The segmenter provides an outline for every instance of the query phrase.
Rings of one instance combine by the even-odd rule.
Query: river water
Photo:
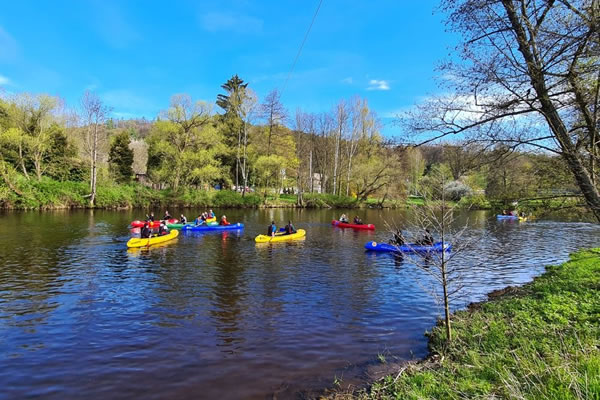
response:
[[[425,274],[413,266],[421,260],[365,253],[363,245],[369,240],[387,240],[386,223],[405,225],[413,216],[403,211],[352,210],[379,228],[374,232],[334,228],[330,223],[339,211],[276,209],[271,210],[226,210],[229,221],[244,221],[246,229],[240,232],[198,234],[182,232],[177,240],[145,250],[126,250],[129,222],[143,215],[134,211],[72,211],[11,213],[0,215],[0,397],[11,398],[41,397],[46,399],[197,398],[241,399],[291,398],[333,385],[334,380],[344,381],[345,375],[377,362],[378,353],[401,360],[426,356],[428,347],[424,332],[432,326],[442,310],[424,288]],[[600,246],[600,225],[561,221],[500,222],[482,211],[459,214],[456,225],[469,224],[468,235],[481,237],[462,254],[462,262],[474,267],[464,272],[467,285],[455,308],[484,298],[491,290],[524,283],[543,272],[545,265],[566,261],[569,252],[585,247]],[[258,245],[252,239],[264,231],[272,218],[281,223],[289,219],[308,232],[305,241]]]

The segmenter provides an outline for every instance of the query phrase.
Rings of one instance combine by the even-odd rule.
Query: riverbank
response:
[[[355,197],[313,193],[305,193],[299,206],[297,195],[276,195],[270,194],[266,196],[262,193],[247,193],[244,197],[239,193],[227,190],[206,190],[185,188],[175,191],[170,189],[158,190],[136,183],[123,185],[109,184],[98,184],[95,205],[95,209],[115,209],[176,207],[181,208],[191,207],[198,208],[206,207],[225,208],[293,208],[297,207],[312,208],[396,208],[405,207],[410,204],[418,204],[419,200],[410,199],[404,200],[388,200],[382,204],[373,199],[360,203]],[[40,181],[23,179],[14,182],[9,188],[0,181],[0,209],[13,210],[89,209],[89,183],[68,181],[60,182],[45,177]]]
[[[445,344],[445,332],[443,326],[436,326],[429,334],[430,356],[424,361],[406,364],[393,374],[375,383],[367,390],[351,394],[336,394],[332,398],[391,399],[456,399],[461,398],[538,399],[600,399],[600,249],[576,252],[569,261],[559,266],[548,267],[544,274],[523,287],[511,287],[491,293],[487,302],[472,304],[467,310],[454,313],[452,319],[454,339],[450,345]]]

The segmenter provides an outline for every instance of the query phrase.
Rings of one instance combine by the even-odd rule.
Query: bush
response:
[[[474,195],[472,196],[468,196],[461,198],[457,205],[461,208],[470,209],[477,209],[482,210],[487,209],[491,209],[492,207],[489,201],[482,195]]]
[[[359,204],[356,198],[351,197],[347,196],[341,196],[329,194],[307,193],[302,196],[306,207],[309,208],[320,208],[324,207],[339,208],[353,208],[358,207]]]
[[[471,196],[472,192],[471,188],[459,181],[453,181],[448,183],[444,186],[444,190],[447,197],[454,201],[458,201],[462,198],[466,196]]]

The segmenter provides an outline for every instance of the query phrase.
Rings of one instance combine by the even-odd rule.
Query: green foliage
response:
[[[600,399],[600,336],[598,311],[600,307],[600,249],[580,252],[572,256],[570,261],[558,267],[549,267],[545,274],[522,288],[507,290],[497,299],[453,315],[453,341],[448,345],[445,339],[445,330],[440,324],[429,334],[431,351],[443,361],[410,366],[399,378],[392,376],[373,386],[369,395],[364,397],[381,399],[390,398],[415,399],[445,398],[552,399]]]
[[[489,201],[485,197],[484,195],[472,195],[468,196],[462,197],[458,203],[458,207],[466,209],[479,210],[491,209],[492,207]]]
[[[354,208],[359,206],[359,203],[356,198],[351,197],[347,196],[342,196],[329,194],[309,193],[305,193],[303,196],[305,207],[310,208],[322,208],[326,207],[335,208]]]
[[[127,131],[122,131],[122,132],[113,137],[109,153],[109,160],[110,170],[114,178],[117,183],[129,183],[133,175],[133,171],[132,167],[134,159],[134,151],[129,147],[131,140]]]

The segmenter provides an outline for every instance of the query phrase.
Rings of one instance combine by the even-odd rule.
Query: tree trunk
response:
[[[518,16],[515,10],[512,0],[501,0],[506,11],[512,27],[515,32],[519,46],[519,50],[525,59],[532,85],[536,91],[541,107],[541,112],[547,121],[562,150],[562,155],[574,176],[582,192],[587,203],[597,220],[600,221],[600,194],[584,165],[572,142],[567,129],[549,95],[544,78],[543,67],[538,60],[535,47],[529,49],[530,42]]]
[[[91,186],[90,205],[93,207],[95,203],[96,190],[97,168],[97,156],[98,134],[98,128],[97,124],[94,124],[93,143],[91,162]]]

